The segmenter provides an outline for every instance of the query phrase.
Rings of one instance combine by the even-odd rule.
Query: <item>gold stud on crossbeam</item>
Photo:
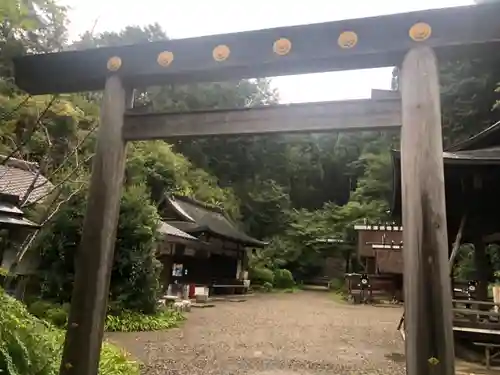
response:
[[[221,62],[227,59],[229,59],[228,58],[230,54],[230,50],[228,46],[226,45],[218,45],[218,46],[214,48],[212,54],[215,61]]]
[[[432,29],[430,25],[426,23],[422,22],[420,22],[415,24],[410,28],[409,32],[409,36],[415,41],[419,42],[427,40],[431,35],[432,33]]]
[[[281,39],[276,40],[273,45],[273,51],[278,55],[282,56],[286,55],[291,51],[292,45],[291,41],[289,39],[283,38],[279,38]]]
[[[173,61],[174,59],[174,55],[172,52],[168,51],[164,51],[160,53],[159,54],[157,58],[157,62],[160,66],[165,67],[169,66]]]
[[[343,49],[349,49],[355,47],[358,42],[358,36],[355,32],[351,31],[344,31],[339,35],[337,43]]]
[[[122,62],[121,58],[117,56],[112,56],[114,57],[109,58],[107,62],[107,69],[114,72],[119,70],[122,64]]]

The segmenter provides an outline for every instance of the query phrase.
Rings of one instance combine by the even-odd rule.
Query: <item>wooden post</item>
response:
[[[462,217],[456,237],[452,247],[452,251],[449,258],[449,262],[450,274],[452,278],[453,276],[453,268],[455,259],[458,253],[458,251],[461,245],[461,242],[463,233],[467,219],[467,215],[465,212]]]
[[[486,245],[484,241],[479,237],[473,242],[474,248],[474,254],[475,276],[477,283],[476,298],[481,301],[486,301],[488,296],[488,289],[489,279],[491,275],[491,271],[486,250]],[[484,306],[479,306],[483,309],[487,308]]]
[[[87,207],[80,247],[77,256],[77,265],[67,331],[60,370],[60,375],[97,375],[108,298],[110,277],[113,258],[126,154],[125,144],[122,139],[123,116],[125,111],[126,93],[119,76],[110,76],[106,82],[101,109],[100,122],[97,139],[97,147],[93,162]]]
[[[451,307],[452,303],[451,289],[449,277],[447,232],[445,202],[443,157],[440,100],[437,60],[431,48],[423,46],[410,50],[403,62],[401,83],[403,124],[401,138],[402,192],[403,221],[405,312],[407,375],[425,375],[429,374],[454,375],[454,350]]]

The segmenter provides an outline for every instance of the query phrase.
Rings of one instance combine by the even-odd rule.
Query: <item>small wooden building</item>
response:
[[[267,245],[263,242],[252,238],[239,229],[235,223],[221,209],[207,205],[187,197],[173,196],[168,196],[160,208],[160,212],[166,223],[189,236],[185,237],[178,235],[175,240],[171,242],[169,253],[164,252],[163,263],[171,270],[169,283],[186,284],[210,287],[213,293],[230,293],[242,290],[247,278],[247,266],[248,262],[247,249],[260,248]]]
[[[20,245],[30,232],[39,228],[39,225],[25,218],[23,212],[19,207],[19,198],[15,195],[6,194],[0,193],[0,267],[5,271],[10,271],[20,250]],[[16,278],[15,282],[9,285],[10,289],[7,291],[13,294],[19,299],[23,298],[27,283],[30,275],[34,273],[38,265],[38,254],[31,253],[27,253],[15,268],[15,272]]]
[[[383,224],[373,225],[365,224],[363,225],[356,225],[355,229],[358,233],[358,258],[360,263],[364,268],[365,273],[370,274],[402,274],[402,255],[401,251],[402,237],[402,227],[394,224]]]
[[[22,207],[26,203],[31,204],[42,203],[54,188],[53,184],[44,177],[39,171],[38,163],[28,162],[20,159],[10,158],[0,155],[0,190],[0,229],[5,233],[1,236],[3,243],[0,252],[0,265],[4,268],[9,268],[12,262],[16,257],[19,250],[19,246],[32,230],[36,229],[38,225],[24,218]],[[39,258],[39,254],[30,253],[26,255],[18,266],[16,272],[17,276],[27,276],[35,273],[38,266]]]
[[[354,226],[358,236],[357,250],[359,262],[364,269],[364,274],[368,275],[372,289],[377,293],[387,294],[389,298],[397,300],[402,300],[403,296],[402,290],[403,286],[402,281],[403,265],[402,242],[402,227],[393,223],[384,223],[375,225],[366,224]]]
[[[195,237],[188,234],[171,225],[161,221],[159,231],[161,235],[161,240],[158,246],[157,253],[157,257],[161,262],[163,266],[160,282],[165,293],[172,288],[171,284],[178,280],[175,276],[177,269],[177,264],[183,264],[182,258],[187,254],[193,251],[199,250],[203,247],[204,243],[200,241]]]

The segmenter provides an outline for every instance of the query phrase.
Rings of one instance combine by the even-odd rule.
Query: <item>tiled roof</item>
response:
[[[25,218],[5,215],[0,214],[0,228],[9,227],[23,227],[40,228],[40,225],[37,224]]]
[[[36,170],[23,169],[6,165],[0,165],[0,193],[15,195],[22,199],[23,199],[36,176]],[[33,202],[49,193],[53,186],[44,176],[38,175],[35,184],[36,188],[29,194],[28,202]]]
[[[227,217],[221,209],[213,208],[186,197],[168,197],[168,202],[184,220],[188,221],[190,228],[177,226],[183,230],[190,233],[205,231],[211,232],[218,235],[232,240],[247,246],[264,247],[266,243],[253,238],[249,236],[242,231],[238,229],[236,225]]]
[[[445,151],[453,152],[460,151],[467,151],[488,148],[500,145],[500,121],[499,121],[486,129],[464,141],[454,144]]]
[[[194,241],[198,241],[197,237],[192,236],[173,226],[164,222],[161,222],[160,225],[159,232],[163,234],[190,240]]]

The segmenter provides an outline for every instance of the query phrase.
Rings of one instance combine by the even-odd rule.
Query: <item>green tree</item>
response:
[[[500,93],[496,90],[500,81],[500,69],[496,60],[485,58],[478,58],[465,61],[444,63],[441,69],[441,98],[443,118],[443,135],[445,146],[449,146],[476,134],[495,123],[498,111],[495,106],[500,97]]]
[[[277,233],[281,233],[285,230],[289,223],[288,216],[291,208],[291,204],[289,195],[282,186],[272,179],[262,180],[256,178],[238,190],[240,193],[239,197],[243,203],[241,207],[242,218],[246,218],[245,222],[248,230],[255,236],[259,238],[268,238]]]
[[[161,289],[160,282],[161,263],[156,259],[156,251],[160,238],[158,231],[160,218],[155,206],[149,199],[148,190],[143,186],[139,185],[127,187],[123,195],[117,232],[116,253],[114,259],[110,292],[110,298],[118,309],[124,308],[145,313],[152,313],[156,311],[157,303]]]
[[[63,48],[66,40],[66,9],[52,0],[1,0],[0,5],[0,88],[0,93],[12,93],[16,88],[13,83],[13,68],[12,61],[13,57],[28,53],[51,52]]]
[[[498,115],[498,102],[500,98],[499,84],[500,80],[500,70],[497,59],[488,57],[476,57],[471,59],[441,62],[440,69],[441,106],[442,111],[443,133],[443,140],[445,148],[464,140],[478,133],[496,122]],[[399,88],[399,69],[394,69],[392,83],[393,89]]]
[[[155,308],[159,290],[159,264],[155,257],[158,234],[159,217],[155,206],[150,202],[148,193],[144,186],[132,185],[126,188],[121,201],[120,214],[117,233],[117,238],[110,290],[110,303],[119,307],[144,312],[153,312]],[[39,270],[42,297],[62,303],[70,301],[76,264],[78,263],[78,248],[80,241],[86,203],[86,191],[82,190],[57,213],[38,240],[33,250],[41,253],[41,262]]]
[[[131,145],[127,159],[126,184],[147,183],[152,199],[158,204],[164,199],[167,192],[192,197],[200,201],[225,209],[230,216],[235,219],[239,219],[239,202],[231,188],[219,188],[217,179],[202,169],[194,167],[183,155],[174,152],[171,146],[161,141],[150,141],[146,142],[137,142]]]

